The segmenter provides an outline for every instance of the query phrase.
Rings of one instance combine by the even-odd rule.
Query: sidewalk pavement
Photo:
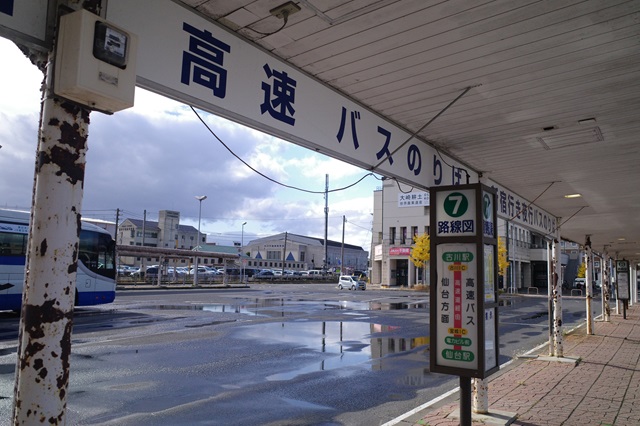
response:
[[[516,415],[512,425],[578,425],[582,426],[599,425],[640,425],[640,306],[636,305],[627,310],[627,320],[623,319],[622,312],[618,315],[612,313],[610,322],[594,321],[594,335],[587,335],[585,325],[564,338],[564,355],[568,358],[577,358],[577,362],[565,362],[548,359],[548,345],[540,350],[537,358],[520,359],[504,369],[487,378],[489,389],[489,412],[509,412]],[[451,426],[459,424],[459,392],[454,396],[401,421],[398,425],[412,425]],[[473,425],[496,424],[482,419],[473,413]],[[500,424],[510,424],[503,419]]]

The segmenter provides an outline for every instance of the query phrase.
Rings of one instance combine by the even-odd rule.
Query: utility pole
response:
[[[328,258],[328,214],[329,210],[328,205],[328,198],[329,180],[329,176],[330,175],[326,174],[325,197],[325,221],[324,244],[324,255],[323,268],[323,272],[327,270]]]
[[[345,230],[346,216],[343,215],[342,237],[341,254],[341,260],[340,273],[341,275],[345,274],[344,269],[344,246]]]
[[[285,232],[284,246],[283,250],[282,265],[282,275],[284,279],[285,269],[286,256],[287,238],[288,234],[289,233]]]
[[[143,247],[145,246],[146,224],[146,213],[147,215],[146,208],[143,212],[143,218],[142,235],[141,246]],[[145,260],[144,256],[141,257],[140,270],[140,276],[145,278],[145,282],[146,281],[146,277],[144,277],[145,272]]]
[[[116,210],[116,217],[114,235],[114,239],[116,243],[116,247],[117,246],[118,242],[118,235],[119,215],[120,211],[118,207]],[[116,251],[114,254],[117,263],[116,266],[116,275],[118,269],[117,269],[120,265],[120,259],[117,253],[117,248],[114,250]]]

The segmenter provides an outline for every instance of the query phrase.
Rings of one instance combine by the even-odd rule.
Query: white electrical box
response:
[[[83,9],[61,16],[55,58],[55,70],[53,87],[55,94],[99,111],[111,113],[134,106],[134,99],[136,75],[137,37],[129,32],[115,26],[98,16]]]

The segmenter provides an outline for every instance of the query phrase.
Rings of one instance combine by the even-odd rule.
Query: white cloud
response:
[[[226,235],[226,242],[240,241],[241,225],[246,220],[245,239],[284,231],[316,237],[324,236],[324,197],[325,175],[329,174],[331,189],[349,185],[364,175],[366,171],[305,149],[253,129],[241,126],[217,116],[199,111],[200,115],[217,135],[236,154],[264,174],[285,184],[319,192],[311,194],[282,187],[254,173],[226,150],[204,126],[188,106],[141,89],[136,89],[135,108],[108,115],[92,112],[89,132],[83,206],[84,215],[115,220],[115,209],[121,209],[120,220],[125,217],[142,218],[145,209],[149,220],[155,220],[160,209],[180,210],[183,224],[197,225],[198,207],[195,195],[208,195],[202,205],[203,231],[211,234],[210,239]],[[0,71],[0,168],[0,205],[8,207],[28,207],[31,203],[40,102],[41,72],[27,60],[17,47],[5,39],[0,39],[0,56],[4,59]],[[329,238],[340,241],[342,233],[342,215],[366,228],[373,207],[372,191],[380,182],[370,177],[350,190],[329,194]],[[346,242],[369,249],[370,231],[346,224]]]

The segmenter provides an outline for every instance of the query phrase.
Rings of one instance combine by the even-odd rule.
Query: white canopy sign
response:
[[[109,0],[105,18],[139,35],[139,44],[137,65],[138,85],[306,147],[390,177],[395,177],[419,187],[426,187],[467,183],[466,174],[461,164],[450,158],[441,156],[434,148],[415,138],[404,144],[410,137],[409,133],[277,58],[188,9],[169,0]],[[471,182],[477,182],[477,174],[469,172]]]

